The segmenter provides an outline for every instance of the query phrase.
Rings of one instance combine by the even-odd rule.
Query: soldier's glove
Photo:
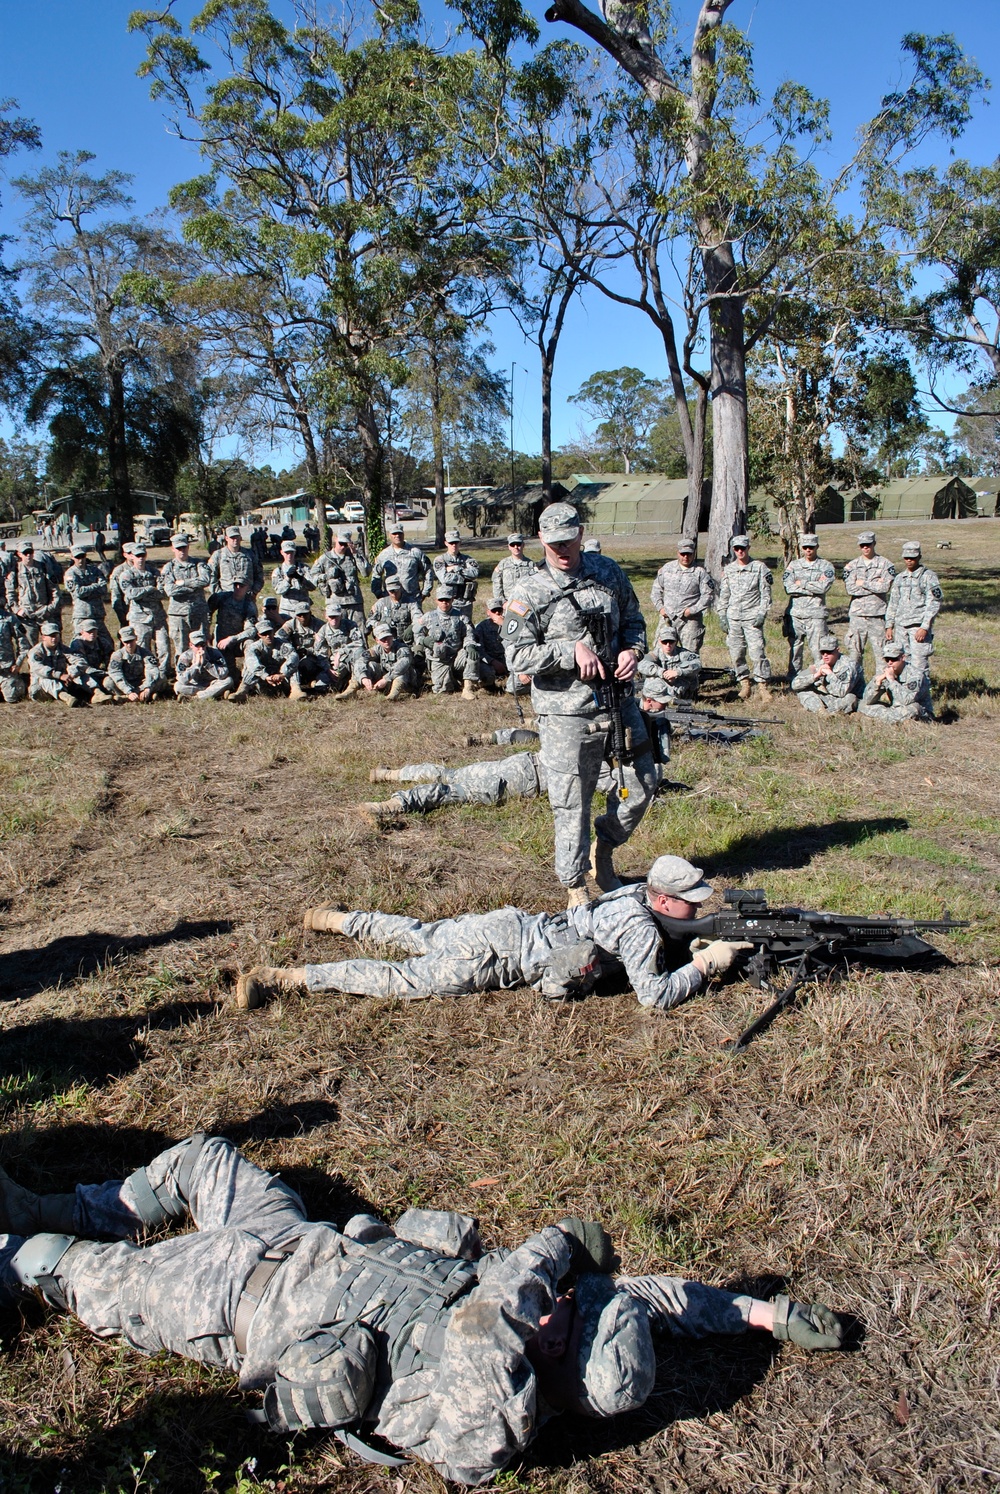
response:
[[[574,1274],[587,1273],[611,1274],[620,1263],[610,1235],[597,1221],[585,1221],[573,1215],[559,1221],[557,1227],[571,1240],[573,1248],[570,1269]]]
[[[779,1341],[790,1341],[805,1349],[815,1351],[841,1348],[843,1337],[843,1326],[836,1314],[822,1304],[803,1305],[792,1301],[786,1296],[777,1296],[774,1300],[773,1338]]]
[[[753,949],[753,944],[746,941],[735,941],[717,940],[707,943],[703,940],[695,939],[690,946],[694,962],[708,979],[728,972],[740,955]]]

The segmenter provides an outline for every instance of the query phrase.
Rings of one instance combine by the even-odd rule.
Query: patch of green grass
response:
[[[875,834],[861,841],[853,847],[851,852],[856,858],[866,859],[872,856],[888,856],[918,859],[942,867],[959,867],[978,872],[984,871],[981,864],[942,845],[926,836],[921,836],[909,831],[893,831],[881,834]]]

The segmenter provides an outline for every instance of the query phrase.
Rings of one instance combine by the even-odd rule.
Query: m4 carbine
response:
[[[632,684],[622,682],[614,677],[618,662],[614,652],[610,616],[605,612],[590,611],[581,614],[594,641],[595,649],[605,670],[604,676],[596,679],[592,686],[599,710],[610,722],[605,751],[607,760],[616,773],[619,797],[624,800],[629,797],[623,769],[634,761],[634,754],[631,731],[625,728],[622,712],[622,699],[634,694]]]
[[[768,1028],[781,1011],[792,1004],[803,982],[831,974],[851,958],[911,960],[938,953],[916,931],[945,931],[969,925],[947,918],[935,921],[882,917],[870,918],[790,907],[770,908],[763,890],[729,889],[723,893],[727,908],[694,920],[681,920],[654,913],[657,922],[674,940],[747,941],[754,946],[743,967],[751,984],[768,993],[779,990],[774,1002],[738,1037],[725,1045],[733,1051],[741,1050]]]

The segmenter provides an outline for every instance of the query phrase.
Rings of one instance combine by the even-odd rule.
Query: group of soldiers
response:
[[[902,547],[903,571],[876,550],[876,534],[864,530],[858,537],[859,556],[844,567],[843,580],[850,603],[844,650],[829,626],[828,597],[837,577],[832,563],[820,557],[817,536],[805,533],[799,540],[799,555],[786,566],[781,580],[789,602],[782,622],[789,645],[788,678],[801,706],[813,712],[857,713],[892,722],[933,719],[928,661],[933,653],[933,624],[943,602],[938,576],[923,564],[919,541],[909,540]],[[672,640],[680,657],[672,664],[679,680],[697,680],[696,658],[703,642],[705,614],[716,605],[742,699],[749,699],[755,683],[762,699],[769,699],[772,668],[765,649],[764,624],[772,605],[772,572],[764,562],[751,558],[749,536],[737,535],[731,540],[732,560],[725,566],[717,599],[711,577],[695,560],[695,545],[686,541],[679,546],[677,559],[663,566],[654,581],[651,598],[663,619],[656,643]],[[865,685],[864,657],[870,647],[874,663],[873,678]]]

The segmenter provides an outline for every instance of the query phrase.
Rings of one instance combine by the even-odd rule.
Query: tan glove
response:
[[[726,973],[741,954],[753,949],[753,944],[746,941],[731,942],[723,940],[717,940],[707,944],[702,940],[694,940],[691,947],[693,962],[707,979]]]

